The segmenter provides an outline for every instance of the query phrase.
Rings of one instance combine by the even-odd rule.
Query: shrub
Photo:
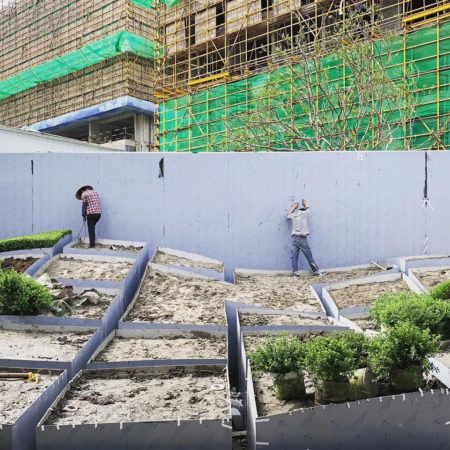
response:
[[[317,337],[306,344],[305,364],[305,368],[316,381],[319,380],[331,382],[338,382],[350,375],[353,371],[366,365],[367,337],[359,333],[350,332],[345,332],[333,333],[329,335]]]
[[[280,374],[285,374],[293,371],[297,373],[301,371],[304,359],[305,348],[305,344],[295,336],[283,335],[276,338],[270,338],[258,347],[250,356],[253,367],[258,371]]]
[[[60,231],[53,231],[31,235],[0,240],[0,252],[12,251],[17,250],[37,248],[46,248],[54,246],[61,238],[71,233],[71,230],[62,230]]]
[[[421,367],[425,372],[429,372],[433,368],[427,359],[437,353],[439,346],[439,336],[432,335],[428,329],[422,330],[410,323],[406,322],[389,329],[385,333],[374,338],[369,341],[368,356],[368,362],[370,367],[380,380],[389,378],[389,374],[395,369],[408,369],[412,367]]]
[[[34,315],[38,314],[43,311],[48,310],[51,305],[52,298],[47,288],[41,285],[33,279],[25,275],[20,274],[13,270],[0,271],[0,309],[7,314]]]
[[[425,294],[421,295],[410,293],[399,293],[397,294],[385,294],[377,298],[370,312],[370,316],[379,325],[383,325],[387,327],[392,327],[405,322],[411,323],[423,329],[429,329],[432,334],[438,334],[445,335],[448,333],[450,324],[450,303],[444,302]]]
[[[435,287],[432,289],[430,294],[433,298],[437,299],[446,300],[450,300],[450,279],[439,284]]]

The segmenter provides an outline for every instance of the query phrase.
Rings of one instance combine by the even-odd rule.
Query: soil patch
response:
[[[223,265],[206,261],[200,261],[179,256],[165,253],[158,250],[153,259],[152,258],[152,263],[158,264],[162,264],[175,266],[188,267],[209,269],[217,271],[223,271]]]
[[[132,263],[128,261],[119,261],[115,262],[80,260],[74,258],[62,257],[53,261],[45,271],[51,276],[49,277],[58,279],[62,278],[71,279],[86,279],[112,281],[122,281],[128,273],[132,265]]]
[[[105,423],[155,421],[185,419],[229,419],[229,401],[227,380],[224,373],[208,371],[193,373],[186,372],[181,369],[175,369],[168,373],[161,374],[127,373],[110,373],[108,377],[92,375],[84,376],[74,384],[45,424],[52,425],[61,425]]]
[[[126,319],[127,321],[140,322],[175,323],[204,324],[225,324],[224,299],[232,299],[235,286],[214,280],[184,276],[177,274],[160,272],[153,270],[147,270],[136,301]]]
[[[424,287],[429,290],[433,289],[437,285],[442,282],[450,280],[450,268],[444,268],[431,271],[424,268],[422,269],[414,269],[415,274]]]
[[[364,331],[368,330],[373,331],[381,331],[379,326],[371,319],[368,317],[365,318],[349,319],[353,322],[360,327]]]
[[[184,336],[148,338],[128,338],[119,336],[114,338],[95,360],[99,362],[125,361],[134,360],[157,359],[219,359],[227,357],[227,349],[226,338],[208,337],[201,336],[188,338]]]
[[[128,252],[137,253],[143,249],[143,246],[124,245],[116,244],[103,244],[96,241],[95,248],[97,250],[106,250],[121,251]],[[71,248],[91,249],[88,243],[83,242],[82,244],[77,243],[71,246],[73,247]]]
[[[239,301],[244,303],[253,304],[269,308],[280,309],[289,309],[301,311],[321,311],[322,309],[319,301],[311,290],[311,284],[325,283],[329,283],[363,277],[380,272],[379,268],[374,266],[367,268],[336,272],[331,272],[325,276],[318,277],[308,273],[302,274],[299,277],[288,274],[267,275],[263,274],[242,274],[238,273],[236,276],[236,284],[239,290]]]
[[[409,291],[411,290],[404,280],[400,279],[399,280],[378,282],[367,283],[359,285],[352,285],[342,288],[329,288],[329,292],[339,309],[346,308],[371,305],[376,300],[379,295],[386,293],[395,293]]]
[[[319,316],[315,317],[305,317],[292,315],[264,314],[249,312],[245,312],[239,311],[240,325],[243,326],[253,326],[276,325],[326,325],[328,326],[332,324],[326,319]]]
[[[2,344],[0,347],[0,358],[5,359],[47,360],[60,361],[71,361],[93,334],[93,332],[51,332],[36,330],[10,330],[0,329],[0,341]]]
[[[10,258],[0,259],[0,267],[5,270],[12,269],[20,273],[24,273],[28,268],[36,262],[39,258],[28,257],[24,258],[8,257]]]
[[[58,376],[57,374],[43,371],[39,371],[40,375],[40,382],[27,382],[23,379],[17,380],[8,380],[0,379],[0,407],[1,413],[0,420],[0,424],[13,424],[39,396],[44,392],[47,387],[51,385]],[[28,372],[28,370],[18,369],[8,369],[0,368],[0,372],[13,372],[17,373],[24,372]]]

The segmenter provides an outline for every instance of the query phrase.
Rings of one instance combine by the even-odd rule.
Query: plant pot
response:
[[[353,375],[350,379],[350,383],[351,395],[352,400],[356,400],[374,397],[378,396],[379,386],[375,379],[375,374],[368,368],[362,368],[354,371]]]
[[[285,374],[271,374],[273,379],[275,391],[276,398],[280,400],[290,400],[299,399],[305,396],[305,387],[303,373],[290,372]]]
[[[348,380],[343,381],[339,382],[332,382],[320,380],[315,381],[315,403],[318,405],[322,405],[332,403],[336,403],[351,400],[351,393],[350,384]]]
[[[396,391],[401,392],[407,392],[417,390],[423,383],[423,368],[419,366],[413,366],[407,369],[395,369],[390,372],[390,378],[393,386]]]

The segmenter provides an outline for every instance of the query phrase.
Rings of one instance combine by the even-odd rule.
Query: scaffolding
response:
[[[253,92],[268,82],[271,73],[280,70],[279,49],[283,51],[285,57],[296,57],[296,41],[301,34],[305,45],[311,45],[327,36],[336,24],[345,24],[345,18],[355,14],[368,23],[381,22],[382,27],[398,36],[394,66],[389,69],[396,77],[406,77],[408,65],[413,64],[418,74],[414,93],[417,99],[417,108],[407,133],[405,125],[403,132],[393,138],[405,148],[450,148],[450,132],[446,129],[450,116],[450,30],[448,21],[450,17],[450,2],[442,0],[316,0],[309,2],[302,0],[182,0],[174,6],[160,5],[158,11],[165,51],[159,62],[159,86],[154,95],[160,99],[159,128],[159,143],[161,151],[225,151],[233,147],[228,137],[237,113],[248,111],[254,98]],[[441,132],[442,136],[430,138]]]
[[[31,124],[127,95],[150,101],[158,101],[153,95],[156,78],[154,54],[148,51],[152,47],[156,51],[158,37],[157,22],[154,10],[140,5],[131,0],[47,0],[43,1],[27,0],[0,0],[0,99],[0,123],[18,127]]]

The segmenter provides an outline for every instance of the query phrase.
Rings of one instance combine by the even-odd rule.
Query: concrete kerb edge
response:
[[[422,265],[418,267],[409,267],[407,270],[407,275],[415,284],[420,289],[422,293],[429,293],[429,290],[423,285],[418,276],[418,272],[423,271],[421,270],[428,271],[436,271],[442,269],[450,269],[450,262],[445,264],[439,265]]]
[[[398,265],[399,269],[404,273],[408,273],[408,269],[413,268],[426,267],[432,265],[440,266],[441,265],[450,265],[450,255],[444,254],[437,254],[433,255],[420,255],[404,256],[389,258],[392,263]]]
[[[141,371],[148,370],[151,374],[156,368],[159,372],[164,366],[168,370],[176,366],[183,367],[189,371],[208,368],[223,369],[227,368],[226,364],[207,364],[203,359],[201,364],[179,365],[172,359],[173,364],[167,364],[163,366],[142,366],[137,363],[124,368],[89,369],[81,370],[56,398],[38,423],[36,429],[36,441],[38,450],[59,450],[63,445],[65,449],[75,450],[85,443],[89,445],[89,449],[104,445],[109,449],[114,450],[123,449],[126,441],[126,445],[130,445],[130,436],[134,436],[132,444],[135,448],[142,448],[151,444],[151,438],[156,439],[155,445],[169,435],[187,450],[210,450],[212,444],[215,449],[223,450],[231,448],[232,433],[231,416],[231,402],[228,394],[228,403],[229,419],[189,420],[176,419],[169,421],[127,422],[99,424],[99,423],[76,425],[45,425],[45,422],[76,381],[84,375],[89,373],[102,371],[109,372],[137,369]],[[67,446],[69,441],[72,446]],[[175,446],[169,448],[180,448]]]
[[[68,375],[66,370],[55,367],[55,371],[62,371],[58,376],[20,416],[12,425],[1,425],[0,423],[0,444],[4,443],[4,437],[1,436],[7,434],[7,443],[9,440],[10,446],[1,444],[1,448],[5,450],[20,449],[35,449],[35,429],[40,419],[59,394],[68,385]],[[49,370],[49,367],[35,367],[27,366],[23,367],[11,366],[4,366],[0,363],[0,367],[6,367],[10,369],[18,368],[22,369],[43,370]]]
[[[87,364],[87,368],[112,368],[129,367],[131,361],[108,361],[96,362],[95,360],[98,356],[111,342],[115,337],[134,338],[169,337],[176,336],[195,337],[195,333],[200,331],[203,334],[208,334],[212,337],[221,337],[225,338],[228,349],[228,334],[226,329],[221,330],[206,328],[205,327],[201,330],[195,327],[188,327],[180,328],[174,325],[164,327],[142,328],[122,328],[111,331],[97,348],[90,358]],[[203,358],[177,359],[160,359],[132,360],[133,364],[144,366],[157,365],[178,364],[182,365],[201,364],[206,361],[211,365],[213,360],[215,364],[227,364],[227,359],[225,354],[223,358],[211,358],[207,359]]]

